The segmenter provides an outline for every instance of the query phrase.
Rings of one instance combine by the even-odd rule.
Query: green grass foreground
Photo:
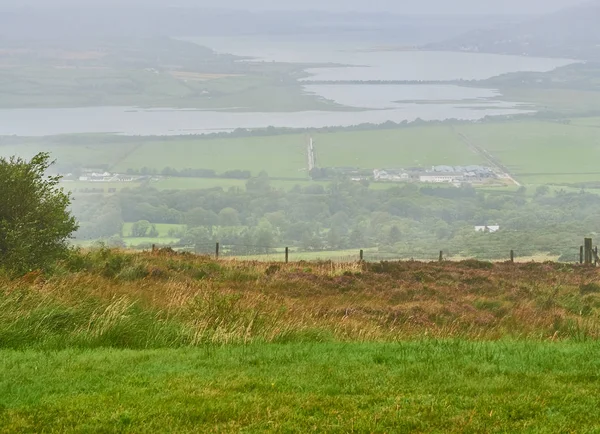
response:
[[[339,343],[232,346],[174,350],[129,351],[104,349],[52,352],[0,351],[0,432],[397,432],[597,432],[600,415],[600,347],[598,343],[558,343],[431,341],[379,344],[345,344]]]

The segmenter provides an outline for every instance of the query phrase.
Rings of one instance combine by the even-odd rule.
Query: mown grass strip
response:
[[[0,351],[0,432],[6,432],[437,432],[595,432],[600,414],[597,398],[600,394],[600,347],[598,343],[471,342],[460,340],[428,340],[393,344],[312,344],[231,346],[173,350],[131,351],[108,350],[45,352]]]

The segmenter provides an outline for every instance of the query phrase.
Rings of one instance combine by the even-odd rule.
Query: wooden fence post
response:
[[[514,250],[511,250],[510,253],[510,262],[514,264],[514,260],[515,258],[514,254]]]
[[[287,246],[285,249],[285,262],[286,264],[289,263],[289,249]]]
[[[219,259],[220,251],[220,243],[217,242],[216,244],[216,248],[215,253],[216,259]]]
[[[584,243],[585,264],[587,265],[591,265],[592,263],[593,249],[593,240],[590,238],[585,238]]]
[[[156,249],[156,245],[154,244],[152,244],[152,253],[155,253]]]
[[[584,262],[584,246],[580,246],[580,264],[583,264]]]
[[[361,249],[360,252],[360,261],[363,262],[364,258],[364,250]]]
[[[443,262],[443,251],[440,251],[439,256],[439,262]]]

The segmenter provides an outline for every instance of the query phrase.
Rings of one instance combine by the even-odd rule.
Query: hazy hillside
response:
[[[128,37],[171,36],[175,37],[212,36],[267,35],[273,38],[289,35],[300,35],[303,40],[307,38],[320,41],[351,40],[364,45],[395,44],[425,44],[444,40],[483,26],[501,25],[515,20],[513,16],[471,15],[456,15],[450,21],[446,15],[403,15],[380,12],[359,13],[355,12],[297,11],[258,11],[213,9],[198,7],[113,7],[109,6],[36,8],[3,8],[0,3],[0,41],[4,44],[6,40],[55,39],[68,40],[95,37]]]
[[[427,48],[436,49],[473,51],[508,54],[572,58],[591,60],[600,60],[600,28],[597,24],[600,18],[600,1],[593,1],[582,5],[539,17],[519,23],[504,25],[472,31],[438,44],[432,44]]]

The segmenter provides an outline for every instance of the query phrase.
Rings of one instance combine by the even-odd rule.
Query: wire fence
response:
[[[351,249],[331,251],[325,250],[308,250],[297,247],[288,247],[242,244],[204,243],[189,245],[172,246],[173,250],[193,253],[199,255],[210,256],[221,259],[225,258],[272,262],[324,261],[344,262],[365,261],[370,262],[393,261],[421,261],[425,262],[442,261],[460,261],[473,259],[477,260],[499,262],[544,262],[549,261],[570,263],[597,262],[597,247],[589,252],[590,261],[585,253],[587,250],[582,246],[555,246],[548,248],[533,248],[509,249],[496,246],[483,246],[471,247],[463,249],[449,248],[437,250],[434,248],[426,250],[421,247],[417,249],[407,249],[403,251],[392,251],[380,248]],[[152,250],[159,250],[162,246],[153,245]]]

